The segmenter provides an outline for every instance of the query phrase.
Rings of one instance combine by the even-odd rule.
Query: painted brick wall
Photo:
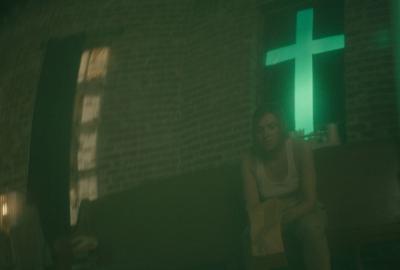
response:
[[[368,1],[348,0],[345,6],[345,23],[346,39],[345,62],[345,79],[347,118],[347,126],[348,140],[352,142],[368,140],[394,138],[398,130],[397,123],[396,100],[394,69],[393,46],[391,27],[391,20],[390,1]]]
[[[252,9],[242,12],[243,2],[233,6],[211,1],[152,1],[70,1],[66,4],[59,1],[38,5],[30,2],[5,19],[0,32],[0,49],[5,53],[0,77],[1,97],[0,106],[1,146],[2,152],[0,164],[0,184],[3,189],[26,185],[31,123],[36,90],[47,39],[84,32],[89,44],[99,43],[111,46],[111,55],[102,106],[98,138],[97,165],[100,196],[154,179],[211,166],[236,159],[249,142],[248,121],[252,103],[249,88],[251,75],[249,71],[252,40]]]
[[[186,76],[182,93],[181,122],[181,166],[184,171],[203,167],[212,166],[239,158],[240,152],[249,142],[249,120],[252,107],[252,96],[253,90],[250,85],[252,58],[252,44],[254,40],[254,11],[245,7],[241,9],[219,5],[211,9],[203,4],[192,11],[190,24],[196,27],[188,34],[188,51],[185,58]]]
[[[250,75],[248,71],[251,40],[251,14],[242,14],[239,20],[236,9],[226,11],[218,4],[211,2],[193,1],[182,13],[173,16],[182,16],[180,23],[166,33],[163,29],[157,36],[153,31],[146,43],[134,50],[130,45],[124,51],[114,43],[116,57],[130,59],[125,66],[114,64],[116,70],[110,72],[109,83],[102,114],[99,151],[99,186],[101,194],[138,184],[146,180],[155,179],[213,166],[239,158],[241,150],[248,146],[249,134],[245,131],[248,127],[249,112],[252,105],[249,87]],[[129,73],[133,68],[137,69],[135,75]],[[178,27],[177,36],[173,35]]]
[[[111,55],[102,106],[98,140],[98,176],[100,197],[150,180],[213,166],[238,159],[241,151],[250,145],[250,118],[257,100],[257,92],[265,91],[260,83],[259,34],[261,19],[260,8],[273,7],[274,1],[245,1],[165,0],[74,1],[28,1],[26,5],[6,17],[0,27],[0,50],[2,64],[0,70],[0,189],[26,186],[31,124],[34,100],[47,40],[85,32],[89,44],[110,45]],[[346,48],[345,52],[348,129],[350,142],[393,137],[396,128],[393,79],[391,47],[385,40],[390,21],[387,0],[375,7],[374,1],[347,0],[345,12]],[[369,32],[376,32],[380,46],[375,46]]]

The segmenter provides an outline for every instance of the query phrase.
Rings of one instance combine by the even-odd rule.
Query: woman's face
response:
[[[280,123],[278,119],[274,114],[270,113],[265,113],[260,119],[257,125],[256,130],[256,137],[258,144],[262,147],[264,151],[270,151],[274,150],[279,146],[282,136],[282,132]]]

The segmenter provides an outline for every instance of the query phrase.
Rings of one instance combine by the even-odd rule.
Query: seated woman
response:
[[[253,137],[254,143],[251,151],[243,156],[242,169],[247,213],[248,213],[252,238],[252,255],[269,255],[268,252],[261,254],[255,250],[256,242],[263,240],[266,236],[279,239],[274,242],[279,242],[280,235],[275,235],[267,230],[275,228],[270,224],[255,234],[256,222],[260,222],[260,213],[265,216],[266,223],[273,223],[275,219],[279,230],[275,230],[275,234],[280,234],[282,229],[283,235],[293,235],[301,244],[302,254],[306,269],[311,270],[330,270],[330,256],[325,234],[323,220],[323,211],[318,207],[316,197],[316,179],[312,151],[307,142],[289,138],[280,114],[278,110],[273,108],[261,108],[256,111],[253,118]],[[285,251],[289,264],[293,268],[291,264],[290,252],[287,252],[290,247],[283,241]],[[271,248],[279,247],[279,243]]]

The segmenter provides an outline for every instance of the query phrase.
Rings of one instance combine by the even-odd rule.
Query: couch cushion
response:
[[[163,269],[163,265],[173,265],[177,268],[192,265],[203,265],[208,263],[225,261],[240,249],[240,234],[243,229],[244,215],[242,199],[240,171],[238,165],[231,165],[221,168],[201,171],[161,180],[106,197],[101,198],[92,205],[92,216],[93,228],[98,238],[102,251],[110,256],[113,265],[128,266],[137,269]]]
[[[329,220],[328,225],[330,229],[353,229],[361,227],[373,227],[398,221],[400,216],[400,202],[399,181],[398,177],[399,169],[398,146],[393,142],[372,142],[324,148],[315,151],[315,156],[319,198],[326,206]]]

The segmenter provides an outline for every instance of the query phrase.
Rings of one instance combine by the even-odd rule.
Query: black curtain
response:
[[[55,239],[68,234],[70,226],[69,207],[70,153],[72,123],[75,91],[78,72],[83,45],[83,36],[79,35],[66,38],[52,40],[48,42],[38,86],[33,118],[31,135],[30,156],[28,179],[28,199],[37,206],[46,240],[52,245]]]

